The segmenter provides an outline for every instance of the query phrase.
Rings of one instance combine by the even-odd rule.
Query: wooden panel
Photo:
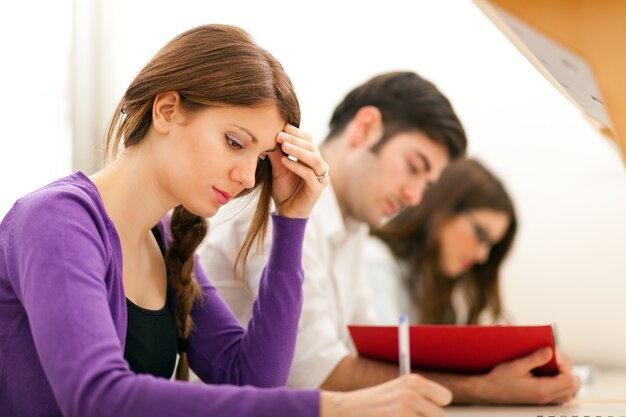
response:
[[[626,160],[626,45],[626,1],[616,0],[523,0],[475,0],[476,3],[535,66],[545,76],[585,114],[593,125],[605,135],[614,140],[620,148],[623,160]],[[590,116],[580,101],[573,98],[542,64],[524,41],[514,31],[503,16],[502,10],[583,59],[591,69],[600,92],[610,123],[606,124]]]

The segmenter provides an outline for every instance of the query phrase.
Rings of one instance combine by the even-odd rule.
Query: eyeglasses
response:
[[[491,239],[485,228],[477,222],[474,216],[470,211],[466,211],[467,217],[470,223],[474,230],[475,235],[479,243],[485,245],[489,251],[495,243]]]

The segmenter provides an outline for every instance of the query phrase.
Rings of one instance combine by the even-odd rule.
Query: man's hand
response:
[[[488,374],[476,377],[476,395],[480,402],[515,404],[560,404],[571,400],[575,395],[580,387],[580,379],[571,373],[568,367],[561,362],[559,366],[560,373],[555,376],[547,376],[537,377],[532,374],[531,370],[547,363],[551,358],[553,353],[551,348],[547,347],[538,350],[525,357],[498,365]]]

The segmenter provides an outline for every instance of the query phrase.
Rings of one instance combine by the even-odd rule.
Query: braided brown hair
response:
[[[183,107],[190,112],[212,106],[251,106],[269,104],[276,106],[284,120],[295,126],[300,126],[300,110],[298,101],[291,83],[279,62],[270,54],[255,43],[248,33],[239,28],[225,25],[204,25],[180,34],[163,47],[140,72],[129,86],[117,107],[108,128],[104,148],[105,159],[116,156],[121,144],[126,148],[141,142],[148,132],[152,124],[152,109],[155,97],[159,94],[171,91],[178,92]],[[174,209],[171,221],[172,241],[165,259],[171,285],[176,295],[175,321],[179,338],[185,343],[193,327],[192,319],[190,314],[195,302],[201,297],[201,290],[193,272],[195,251],[207,233],[207,220],[190,212],[181,206]],[[255,189],[261,187],[259,200],[254,219],[238,258],[245,269],[245,259],[255,241],[263,239],[267,226],[271,196],[271,166],[268,157],[257,165]],[[176,374],[177,379],[187,380],[189,372],[186,348],[179,348],[180,358]],[[238,196],[246,194],[252,190],[246,190]]]

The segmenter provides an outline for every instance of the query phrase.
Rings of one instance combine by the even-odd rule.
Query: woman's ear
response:
[[[352,121],[352,127],[349,142],[350,146],[353,147],[366,146],[371,147],[380,140],[383,134],[383,124],[382,113],[377,107],[370,105],[359,108]]]
[[[178,92],[172,91],[159,94],[154,99],[152,111],[152,120],[154,128],[158,133],[165,134],[169,133],[174,123],[181,114],[181,101]]]

